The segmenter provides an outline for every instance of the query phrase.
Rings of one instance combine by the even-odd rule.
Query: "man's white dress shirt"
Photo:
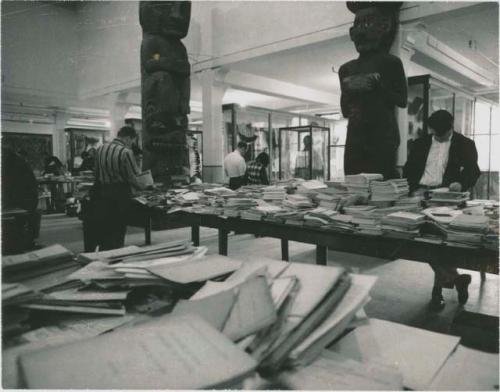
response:
[[[432,142],[427,159],[425,169],[420,181],[420,185],[431,186],[439,186],[442,184],[443,176],[447,166],[449,155],[449,151],[451,143],[452,133],[448,140],[443,142],[439,142],[433,136]]]
[[[246,171],[246,164],[244,159],[238,150],[235,150],[227,155],[224,160],[224,168],[227,175],[231,178],[244,176]]]

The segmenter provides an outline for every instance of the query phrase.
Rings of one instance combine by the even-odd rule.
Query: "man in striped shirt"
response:
[[[86,250],[94,250],[97,245],[100,250],[116,249],[124,246],[127,219],[129,212],[129,205],[132,194],[132,188],[142,189],[141,185],[135,178],[141,172],[135,161],[132,146],[138,136],[135,129],[129,126],[125,126],[120,129],[116,138],[110,143],[105,144],[98,148],[96,157],[95,174],[96,181],[91,195],[90,210],[84,221],[87,225]]]

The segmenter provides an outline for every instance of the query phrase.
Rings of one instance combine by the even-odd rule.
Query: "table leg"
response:
[[[194,226],[191,226],[191,233],[192,241],[194,246],[199,246],[200,242],[200,227],[196,225],[192,225]]]
[[[151,240],[152,226],[152,222],[151,217],[147,216],[145,220],[145,227],[144,225],[145,231],[145,245],[151,245]]]
[[[227,256],[228,252],[228,230],[227,230],[223,228],[219,228],[218,231],[219,250],[219,254],[222,255]]]
[[[325,246],[317,245],[316,254],[316,264],[321,265],[327,265],[327,247]]]
[[[282,260],[285,261],[289,261],[289,251],[288,240],[286,239],[281,239],[281,248]]]

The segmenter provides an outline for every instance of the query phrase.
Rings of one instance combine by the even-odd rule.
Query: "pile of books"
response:
[[[383,177],[382,174],[374,173],[363,173],[356,175],[345,175],[345,183],[350,193],[355,194],[362,195],[368,197],[370,193],[371,187],[371,183],[375,181],[383,181]]]
[[[398,199],[394,202],[394,206],[408,207],[412,207],[416,210],[420,209],[422,205],[423,197],[421,196],[414,196],[410,197],[402,197]]]
[[[256,207],[241,211],[240,217],[243,219],[257,221],[261,221],[264,217],[278,213],[284,210],[279,206],[274,205],[265,203],[267,204],[262,204]]]
[[[307,212],[304,216],[304,224],[310,226],[323,226],[332,223],[332,217],[339,215],[337,211],[321,207],[319,207],[314,209]]]
[[[430,198],[427,202],[428,206],[454,205],[462,205],[466,203],[470,198],[470,192],[454,192],[449,190],[449,188],[438,188],[433,190],[429,194]]]
[[[490,221],[488,217],[483,215],[478,215],[460,214],[451,220],[448,226],[447,233],[447,243],[461,246],[465,245],[472,246],[479,246],[482,244],[484,235],[488,232],[490,226],[489,225]]]
[[[69,250],[58,244],[22,254],[6,256],[2,256],[2,273],[4,282],[19,282],[31,278],[47,274],[54,271],[65,269],[74,265],[74,254]]]
[[[387,203],[395,201],[403,197],[408,196],[409,191],[409,187],[408,183],[406,179],[393,179],[386,181],[375,181],[371,182],[371,203],[376,202]]]
[[[191,261],[162,265],[170,280],[205,282],[187,299],[180,299],[170,312],[154,317],[138,317],[124,323],[124,318],[112,318],[107,322],[82,321],[88,327],[74,329],[70,337],[64,330],[35,332],[53,338],[38,343],[35,350],[26,348],[16,354],[12,361],[19,369],[21,387],[41,389],[161,389],[243,388],[243,380],[257,372],[263,377],[274,374],[286,367],[307,365],[319,357],[325,348],[342,334],[369,299],[369,293],[375,282],[376,277],[349,274],[342,268],[266,260],[255,260],[244,263],[222,256],[213,259],[200,259],[197,266]],[[225,280],[219,280],[223,270],[230,274]],[[34,334],[27,333],[26,339],[36,338]]]
[[[317,194],[315,195],[315,199],[320,207],[336,210],[340,201],[341,200],[348,195],[347,188],[345,192],[333,187],[318,190]]]
[[[304,195],[298,194],[293,194],[291,195],[287,195],[285,200],[283,201],[282,205],[289,208],[294,209],[302,209],[313,208],[314,206],[310,198]]]
[[[352,222],[353,218],[351,215],[345,214],[338,214],[331,217],[331,221],[329,225],[328,224],[328,228],[336,231],[345,232],[354,232],[356,228],[354,223]]]
[[[262,199],[266,201],[278,201],[280,202],[284,200],[286,195],[286,190],[285,186],[267,186],[263,188],[262,189]]]
[[[419,228],[426,220],[426,215],[402,211],[389,214],[381,219],[381,228],[384,234],[399,238],[405,238],[409,239],[413,238],[419,234]]]

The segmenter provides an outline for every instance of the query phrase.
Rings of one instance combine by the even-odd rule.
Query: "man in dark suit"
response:
[[[427,190],[439,187],[449,187],[451,191],[466,191],[474,186],[480,175],[480,170],[477,163],[478,156],[474,141],[458,133],[453,130],[453,116],[445,110],[440,110],[433,113],[428,120],[428,126],[431,134],[416,140],[413,145],[409,156],[403,170],[403,177],[408,179],[411,194],[421,194]],[[430,306],[435,310],[441,310],[445,304],[442,294],[442,288],[457,288],[459,304],[465,304],[468,298],[468,287],[471,281],[471,276],[467,274],[459,275],[456,268],[430,263],[435,273],[435,277]]]

